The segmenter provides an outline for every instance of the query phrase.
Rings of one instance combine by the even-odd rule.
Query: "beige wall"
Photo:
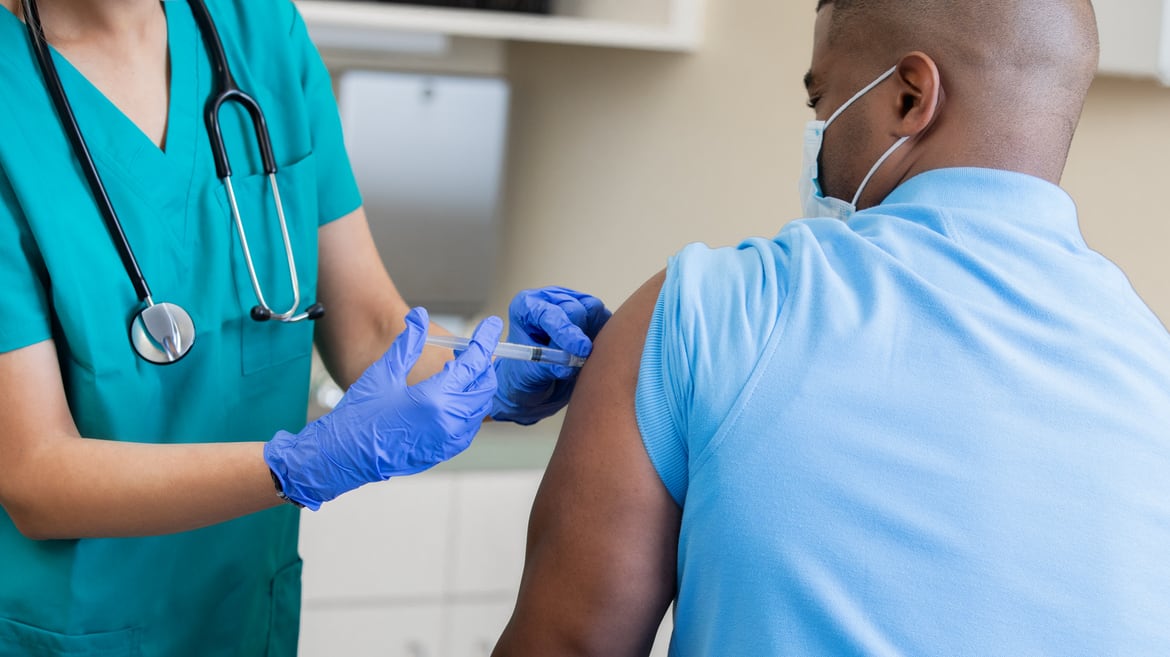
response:
[[[771,235],[799,212],[796,188],[802,130],[811,113],[805,106],[801,79],[808,66],[814,3],[810,0],[708,0],[706,42],[697,55],[673,55],[537,44],[510,44],[507,56],[508,75],[514,86],[513,126],[505,212],[504,265],[491,310],[501,312],[514,289],[556,283],[592,291],[615,307],[685,243],[734,244],[747,235]],[[1088,242],[1121,265],[1152,308],[1170,324],[1170,260],[1164,254],[1170,246],[1170,90],[1149,82],[1103,79],[1094,86],[1064,183],[1082,210],[1082,226]]]
[[[1165,323],[1170,326],[1170,88],[1160,86],[1153,82],[1103,78],[1094,83],[1063,183],[1078,204],[1083,232],[1088,243],[1120,265],[1143,298]]]

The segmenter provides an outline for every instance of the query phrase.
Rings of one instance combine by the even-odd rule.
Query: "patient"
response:
[[[516,610],[494,653],[499,656],[646,655],[668,604],[676,604],[671,656],[1170,655],[1170,335],[1133,292],[1122,272],[1083,243],[1072,201],[1058,186],[1097,58],[1096,24],[1088,0],[823,0],[817,10],[812,66],[806,84],[818,120],[807,130],[806,213],[772,240],[751,239],[736,249],[687,248],[629,299],[600,336],[577,391],[532,513],[525,569]]]

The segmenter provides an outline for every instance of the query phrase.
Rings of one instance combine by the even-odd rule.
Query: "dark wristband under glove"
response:
[[[283,501],[303,509],[305,506],[287,496],[283,490],[281,482],[275,473],[270,468],[270,474],[275,487],[277,496]]]

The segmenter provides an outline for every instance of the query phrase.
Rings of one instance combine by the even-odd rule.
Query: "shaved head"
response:
[[[818,11],[830,6],[833,10],[828,38],[830,47],[859,57],[872,58],[878,68],[892,66],[905,52],[922,51],[938,62],[951,101],[981,105],[987,112],[1022,113],[1043,112],[1064,123],[1065,142],[1070,142],[1097,67],[1099,47],[1096,20],[1090,0],[818,0]]]
[[[849,44],[853,48],[875,54],[896,55],[913,50],[921,50],[942,61],[949,59],[993,68],[1027,63],[1044,66],[1060,59],[1066,72],[1080,78],[1091,77],[1097,64],[1098,40],[1096,21],[1090,0],[818,0],[817,11],[831,5],[834,10],[829,38],[833,45]]]
[[[915,130],[899,178],[931,168],[954,166],[978,166],[1024,172],[1056,182],[1061,176],[1089,88],[1097,68],[1099,48],[1096,20],[1090,0],[817,0],[818,15],[812,67],[805,82],[815,107],[822,98],[829,99],[826,114],[890,67],[898,67],[893,87],[903,89],[894,101],[912,103],[920,82],[936,102],[920,130]],[[866,98],[849,123],[836,129],[856,153],[880,120],[894,134],[879,137],[887,145],[909,129],[881,107],[889,98]],[[849,167],[842,147],[842,154],[829,158],[838,162],[835,187],[847,191],[858,188],[858,173]],[[863,151],[865,162],[881,153],[879,143]],[[880,194],[868,202],[880,202]]]

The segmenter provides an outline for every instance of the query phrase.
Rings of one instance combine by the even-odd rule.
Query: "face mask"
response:
[[[805,217],[826,217],[847,220],[856,212],[856,204],[873,175],[890,156],[910,138],[907,136],[900,139],[879,158],[862,181],[851,202],[832,197],[826,197],[822,192],[819,179],[818,162],[822,148],[824,132],[846,109],[871,90],[895,73],[896,67],[888,70],[856,94],[833,113],[827,121],[810,121],[805,128],[802,172],[800,182],[800,191]]]

